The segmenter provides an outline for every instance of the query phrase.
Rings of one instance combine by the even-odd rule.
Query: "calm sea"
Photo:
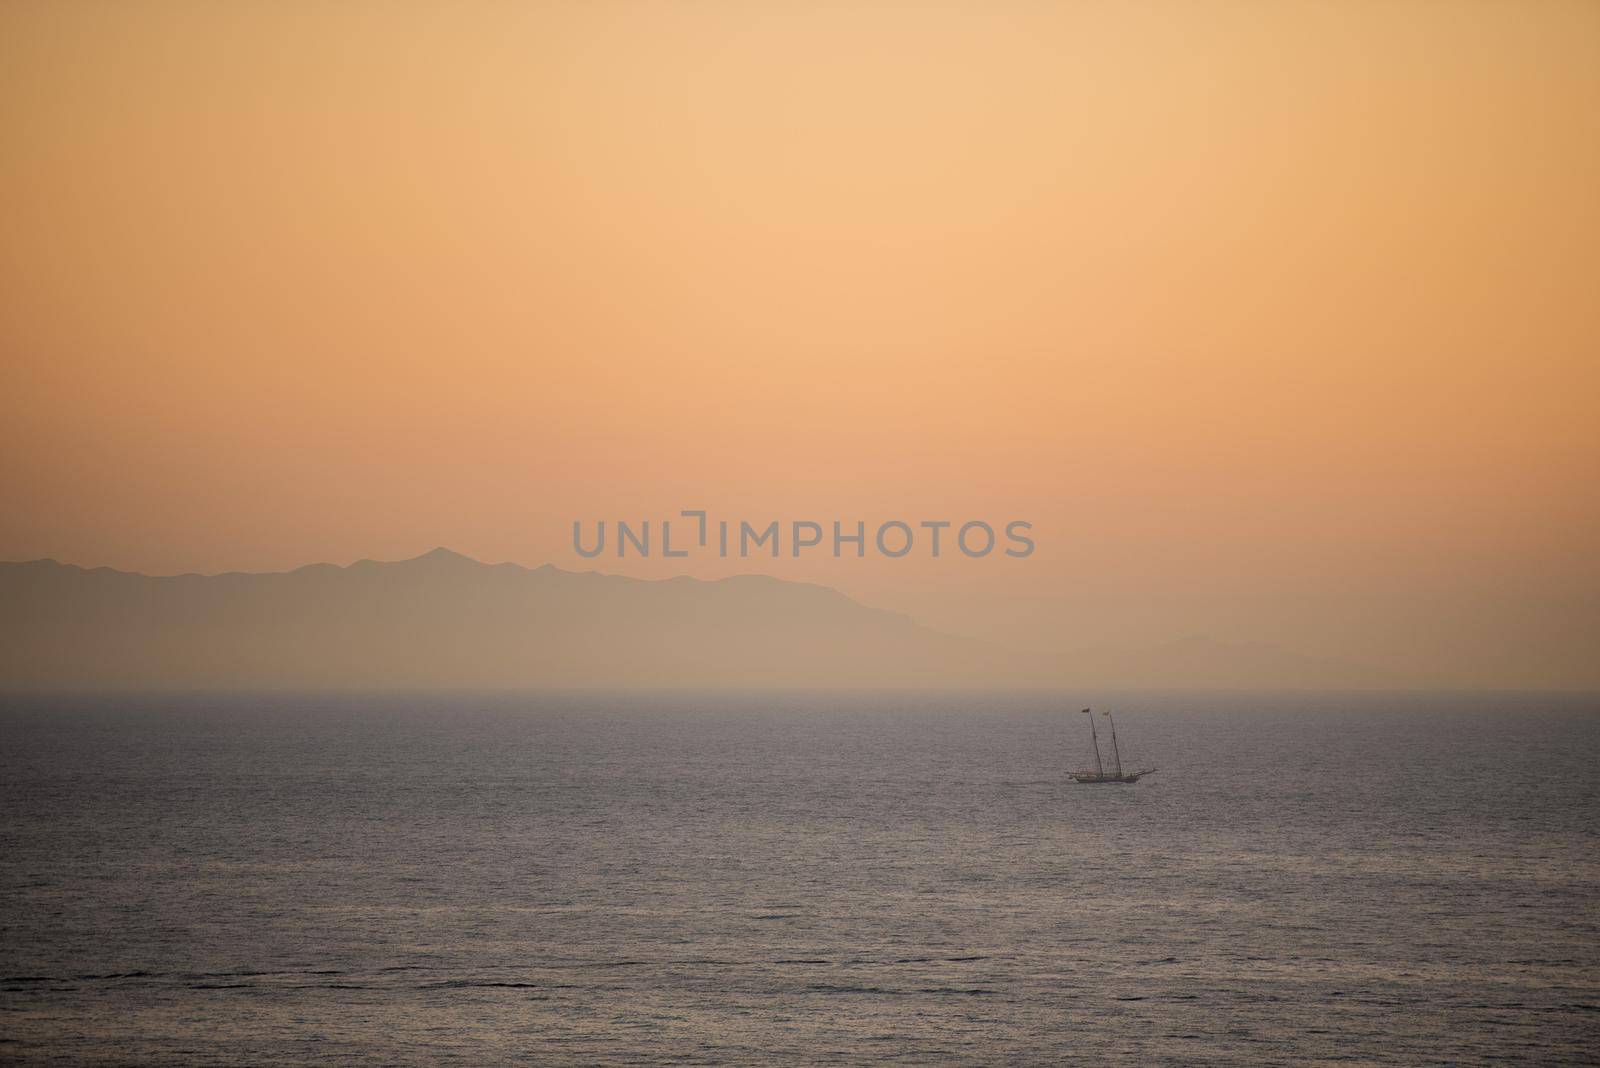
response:
[[[0,717],[0,1062],[82,1064],[577,1064],[1060,1063],[1153,1065],[1595,1063],[1600,1057],[1600,699],[1551,695],[1075,695],[634,697],[458,696],[4,699]],[[1084,704],[1116,710],[1125,762],[1161,768],[1137,786],[1074,786],[1063,772],[1090,762]]]

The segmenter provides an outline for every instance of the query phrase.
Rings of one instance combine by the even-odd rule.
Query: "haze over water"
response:
[[[1600,1048],[1599,701],[1578,695],[943,695],[656,697],[449,696],[6,699],[0,714],[1,1059],[21,1063],[845,1063],[870,1061],[1161,1064],[1592,1062]],[[1064,773],[1089,761],[1083,704],[1116,709],[1127,763],[1162,769],[1135,787],[1073,786]]]

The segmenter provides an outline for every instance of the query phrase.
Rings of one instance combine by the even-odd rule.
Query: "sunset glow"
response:
[[[779,556],[759,570],[824,583],[939,626],[1046,647],[1080,634],[1085,611],[1119,635],[1284,636],[1307,650],[1402,661],[1430,680],[1518,685],[1595,683],[1577,638],[1600,604],[1600,299],[1600,8],[1588,3],[1338,4],[563,4],[474,6],[10,3],[0,13],[0,287],[4,292],[0,554],[173,574],[408,557],[442,544],[484,560],[591,567],[570,548],[572,522],[660,519],[689,507],[755,520],[1028,519],[1039,549],[1028,558]],[[603,569],[653,577],[750,571],[747,560],[605,559]]]

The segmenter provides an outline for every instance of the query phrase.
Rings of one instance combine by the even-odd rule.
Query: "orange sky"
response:
[[[315,560],[405,557],[442,543],[477,557],[661,575],[748,569],[737,561],[582,562],[570,550],[571,520],[655,518],[694,506],[734,519],[1030,519],[1040,550],[1028,560],[762,560],[762,570],[825,582],[950,628],[1049,642],[1091,605],[1132,640],[1197,629],[1264,639],[1288,627],[1327,652],[1364,654],[1362,604],[1406,600],[1409,627],[1450,626],[1519,598],[1600,603],[1600,6],[1592,3],[1189,3],[6,4],[0,11],[0,343],[3,347],[0,554],[159,572],[284,568]],[[1505,681],[1572,680],[1512,656]],[[1460,642],[1434,657],[1437,675],[1471,659]],[[1544,643],[1535,619],[1510,638]]]

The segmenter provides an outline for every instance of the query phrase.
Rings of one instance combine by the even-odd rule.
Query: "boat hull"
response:
[[[1091,785],[1108,784],[1131,784],[1136,782],[1144,776],[1153,773],[1156,769],[1148,769],[1136,772],[1129,772],[1120,774],[1087,772],[1077,773],[1069,773],[1072,779],[1078,783]]]

